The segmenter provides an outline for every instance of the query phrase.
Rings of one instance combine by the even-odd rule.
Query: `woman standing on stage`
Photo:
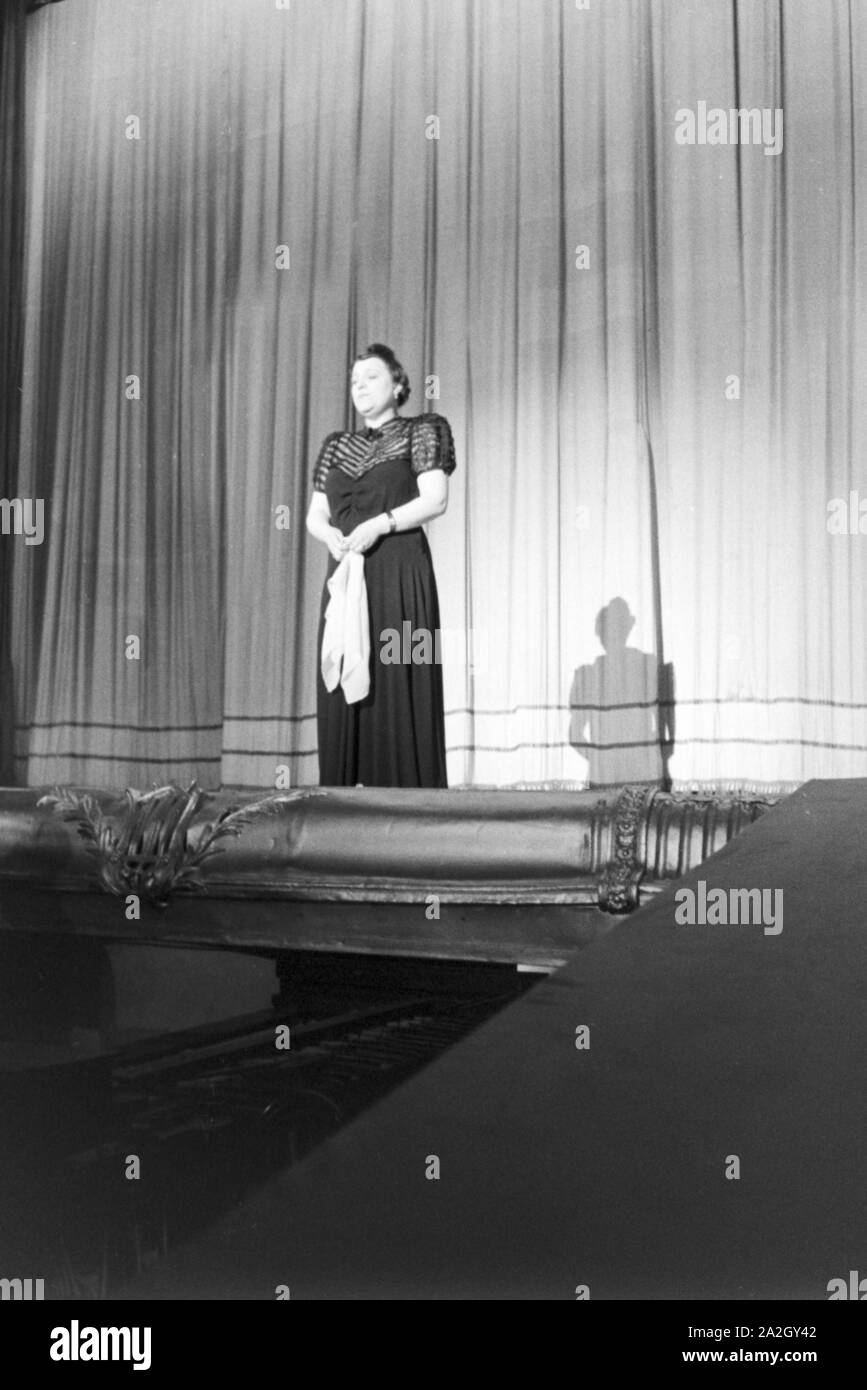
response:
[[[360,431],[331,433],[324,441],[315,466],[307,529],[327,547],[330,556],[320,612],[317,670],[318,753],[321,785],[441,788],[447,787],[438,597],[431,556],[423,524],[446,512],[449,475],[456,469],[452,432],[446,419],[433,413],[406,419],[397,413],[411,393],[407,374],[389,347],[374,343],[357,356],[351,370],[351,399],[365,426]],[[330,585],[347,555],[362,555],[369,624],[369,688],[365,697],[349,702],[342,684],[327,688],[322,668]]]

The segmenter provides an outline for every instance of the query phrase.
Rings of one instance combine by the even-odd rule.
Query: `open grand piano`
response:
[[[170,1251],[209,1228],[401,1084],[523,999],[531,1010],[540,976],[601,946],[615,928],[767,813],[768,801],[672,795],[641,784],[604,793],[409,792],[368,789],[306,792],[240,807],[230,795],[175,788],[149,800],[91,791],[6,790],[0,794],[0,935],[8,997],[0,1082],[4,1115],[5,1246],[29,1269],[36,1259],[56,1297],[112,1296],[125,1280],[163,1269]],[[276,989],[258,1008],[135,1036],[118,1019],[111,982],[124,952],[136,947],[158,953],[167,971],[187,973],[189,998],[215,959],[229,978],[241,957],[276,964]],[[121,1180],[131,1155],[142,1163],[148,1182]]]

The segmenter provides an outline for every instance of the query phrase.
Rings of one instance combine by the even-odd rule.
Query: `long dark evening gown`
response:
[[[320,613],[317,652],[317,715],[320,786],[447,787],[442,670],[437,660],[384,662],[381,658],[389,631],[399,634],[402,654],[411,659],[414,632],[435,634],[440,626],[438,596],[428,541],[422,527],[383,536],[363,555],[370,625],[370,689],[365,699],[348,705],[340,684],[329,693],[322,678],[320,659],[329,594],[327,582],[339,564],[330,554]],[[327,495],[332,523],[346,536],[361,522],[418,498],[417,474],[438,467],[450,475],[456,467],[452,432],[443,416],[428,414],[413,418],[395,417],[376,430],[331,433],[325,440],[314,468],[313,488]]]

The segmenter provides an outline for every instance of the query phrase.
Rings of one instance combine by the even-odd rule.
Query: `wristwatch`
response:
[[[386,513],[389,523],[389,533],[394,533],[397,528],[397,522],[392,511],[388,510]]]

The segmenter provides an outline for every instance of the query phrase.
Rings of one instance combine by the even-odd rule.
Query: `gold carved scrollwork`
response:
[[[324,794],[313,789],[278,793],[243,806],[223,808],[212,820],[196,821],[209,796],[194,780],[187,788],[170,785],[144,792],[130,788],[107,810],[92,795],[75,793],[71,788],[55,788],[54,794],[43,796],[37,805],[49,807],[62,819],[75,824],[91,858],[99,885],[108,893],[121,896],[135,895],[158,907],[166,907],[170,896],[179,890],[198,892],[206,890],[201,870],[204,861],[223,850],[220,840],[238,835],[254,819],[277,812],[288,803]]]
[[[643,784],[624,787],[614,806],[612,829],[614,856],[607,865],[598,883],[598,904],[603,910],[614,913],[627,913],[639,905],[639,886],[646,867],[644,842],[646,835],[647,812],[658,791],[656,787]]]

